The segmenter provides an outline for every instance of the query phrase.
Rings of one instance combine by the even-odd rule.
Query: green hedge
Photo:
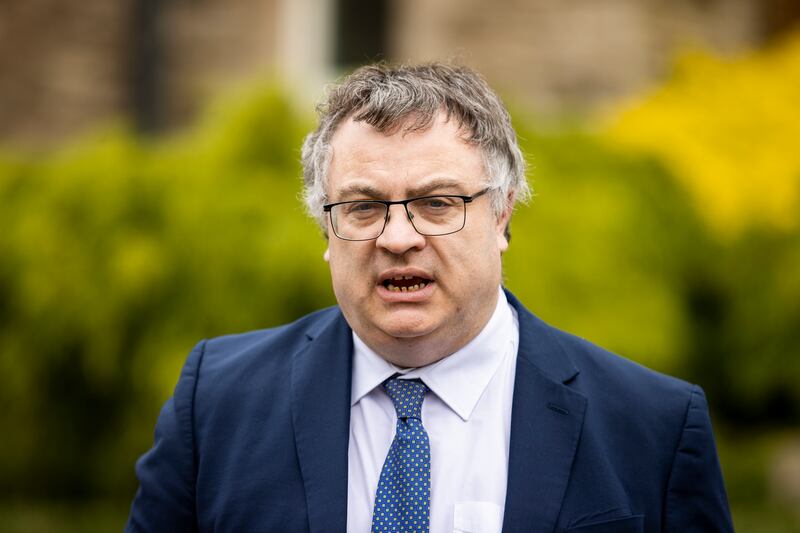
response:
[[[5,158],[0,166],[0,349],[0,425],[8,429],[0,445],[0,491],[9,495],[68,496],[129,493],[133,483],[132,463],[152,439],[152,429],[161,403],[168,397],[188,350],[201,338],[287,322],[318,307],[334,303],[323,258],[324,242],[295,199],[299,189],[299,145],[309,123],[293,115],[286,99],[276,91],[265,88],[214,109],[206,121],[184,136],[146,144],[124,131],[109,131],[45,157]]]

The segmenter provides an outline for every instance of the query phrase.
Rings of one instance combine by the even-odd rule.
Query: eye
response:
[[[343,205],[345,215],[362,218],[371,216],[375,216],[382,213],[383,204],[365,201],[363,202],[354,202]]]
[[[451,207],[456,204],[453,199],[446,197],[429,197],[421,200],[421,207],[431,210],[441,210]]]

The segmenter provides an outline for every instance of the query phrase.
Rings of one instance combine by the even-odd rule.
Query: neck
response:
[[[479,316],[469,324],[462,322],[458,332],[448,328],[442,328],[426,335],[415,337],[394,337],[373,331],[362,332],[356,328],[356,332],[366,345],[381,357],[392,364],[401,368],[417,368],[433,364],[453,354],[471,342],[486,326],[497,308],[497,299],[493,305],[487,306],[482,309]]]

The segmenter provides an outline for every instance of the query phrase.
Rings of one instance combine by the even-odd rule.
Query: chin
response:
[[[418,313],[410,312],[391,313],[391,315],[376,322],[379,329],[387,335],[395,338],[412,340],[411,339],[425,336],[436,330],[435,321],[429,316]]]

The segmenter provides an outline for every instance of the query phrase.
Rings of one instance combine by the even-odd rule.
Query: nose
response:
[[[410,250],[424,248],[426,241],[425,237],[417,232],[413,226],[404,205],[391,205],[389,208],[388,219],[383,232],[376,241],[376,245],[392,253],[401,255]]]

